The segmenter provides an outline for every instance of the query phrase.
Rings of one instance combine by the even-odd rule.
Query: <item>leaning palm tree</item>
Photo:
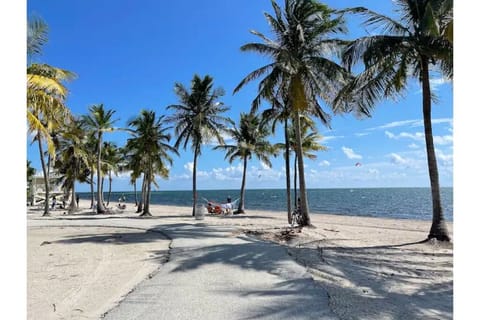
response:
[[[155,179],[155,175],[157,174],[164,178],[168,178],[169,172],[168,165],[172,164],[171,152],[178,155],[177,150],[168,144],[171,138],[170,134],[166,132],[172,128],[165,126],[165,116],[161,116],[157,119],[154,111],[142,110],[139,116],[128,123],[128,126],[135,128],[131,132],[133,137],[128,139],[125,149],[131,154],[142,157],[142,169],[146,186],[146,192],[145,192],[143,212],[140,216],[151,216],[150,209],[150,205],[151,183],[156,184]]]
[[[113,125],[116,120],[113,120],[112,118],[115,112],[114,110],[105,110],[103,104],[97,104],[89,107],[90,114],[83,116],[83,120],[87,128],[93,132],[96,136],[97,142],[97,153],[96,157],[97,165],[96,167],[97,171],[97,213],[105,213],[106,209],[103,202],[103,197],[101,185],[102,177],[102,169],[101,165],[102,161],[102,140],[104,132],[109,132],[113,131]]]
[[[192,215],[195,216],[195,210],[197,201],[196,184],[196,173],[198,156],[201,155],[201,146],[206,143],[210,142],[214,139],[220,144],[225,143],[220,133],[224,132],[228,124],[233,123],[230,119],[221,115],[230,109],[217,99],[225,94],[222,88],[213,88],[213,78],[207,75],[202,79],[198,75],[195,74],[191,82],[190,92],[182,83],[175,83],[174,89],[176,94],[180,101],[180,104],[169,105],[166,109],[174,109],[174,114],[168,117],[167,121],[175,124],[175,134],[177,138],[175,145],[177,149],[183,143],[184,150],[190,142],[194,154],[193,169],[193,208]]]
[[[43,142],[46,141],[49,155],[53,157],[55,152],[55,147],[50,134],[56,128],[64,123],[69,121],[70,114],[68,109],[65,105],[65,101],[68,91],[63,82],[73,79],[75,75],[69,71],[50,66],[46,64],[30,63],[33,58],[41,53],[41,49],[48,39],[48,28],[45,22],[38,18],[32,18],[28,20],[27,33],[27,57],[29,61],[27,68],[27,119],[29,132],[33,133],[38,143],[41,163],[44,176],[45,186],[45,203],[43,215],[45,216],[49,215],[49,178],[47,166],[44,159]]]
[[[275,95],[276,91],[287,88],[286,92],[288,105],[292,112],[296,135],[296,141],[299,148],[298,158],[302,220],[304,225],[311,225],[308,208],[301,137],[300,116],[308,111],[319,117],[324,124],[329,125],[330,116],[324,111],[317,98],[321,98],[327,104],[331,103],[336,94],[348,79],[349,75],[345,69],[332,60],[346,42],[330,36],[347,31],[342,16],[333,17],[333,11],[326,6],[313,0],[286,0],[283,12],[276,2],[272,0],[272,5],[275,12],[275,16],[265,13],[266,18],[273,32],[274,40],[256,31],[251,32],[261,39],[264,43],[250,43],[242,46],[241,51],[254,51],[271,57],[273,62],[252,72],[241,81],[234,91],[240,90],[245,84],[266,74],[259,84],[258,94],[252,103],[252,112],[257,109],[262,99],[268,99]]]
[[[213,149],[218,150],[225,150],[226,152],[225,158],[231,163],[236,159],[241,159],[243,162],[243,171],[240,196],[237,213],[244,213],[245,211],[244,205],[245,197],[246,176],[248,160],[254,155],[261,161],[270,167],[272,166],[268,156],[275,154],[275,149],[266,138],[270,135],[270,131],[266,127],[262,125],[260,117],[254,114],[249,114],[241,113],[240,118],[240,125],[238,129],[235,125],[226,131],[229,136],[231,136],[235,143],[229,145],[225,144],[217,146]]]
[[[362,7],[352,8],[346,10],[366,17],[365,23],[367,27],[374,27],[375,35],[358,38],[347,47],[343,56],[343,61],[349,69],[361,58],[365,68],[342,92],[336,102],[336,106],[342,109],[346,107],[357,110],[360,115],[370,115],[376,102],[388,97],[401,97],[401,93],[407,89],[407,80],[411,77],[418,80],[422,87],[422,96],[424,128],[429,175],[430,179],[432,206],[433,210],[431,228],[428,237],[446,241],[450,240],[445,222],[441,204],[438,172],[432,131],[431,112],[432,95],[430,85],[430,70],[436,68],[440,71],[449,79],[453,79],[453,45],[444,33],[452,15],[452,6],[446,5],[452,0],[398,0],[396,9],[400,16],[400,21]]]

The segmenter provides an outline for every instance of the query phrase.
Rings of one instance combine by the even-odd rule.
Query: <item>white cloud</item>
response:
[[[356,154],[353,150],[353,149],[342,146],[342,150],[346,156],[350,159],[362,159],[362,156],[358,154]]]
[[[193,172],[193,162],[189,162],[185,164],[184,167],[184,168],[192,174]]]
[[[436,150],[436,157],[439,164],[444,167],[453,167],[453,154],[446,154],[441,150]]]
[[[318,165],[321,166],[330,166],[330,162],[326,160],[321,161]]]
[[[355,136],[360,137],[369,135],[371,133],[360,132],[362,133],[355,133]]]
[[[423,127],[424,123],[423,124],[423,119],[414,119],[410,120],[398,121],[388,123],[380,126],[367,129],[368,130],[380,130],[398,127]],[[453,126],[453,119],[451,118],[440,118],[438,119],[432,119],[432,124],[437,124],[448,123]]]
[[[331,140],[342,138],[344,138],[344,136],[323,136],[321,140],[321,141],[325,143]]]
[[[237,180],[241,179],[243,171],[243,168],[241,164],[236,165],[238,166],[231,166],[224,168],[213,168],[211,174],[214,179],[219,180]]]
[[[446,135],[444,136],[434,136],[434,143],[438,145],[445,145],[452,144],[453,142],[453,136],[451,135]]]
[[[433,91],[437,91],[439,88],[439,87],[443,85],[451,82],[452,81],[448,79],[441,77],[443,78],[436,78],[430,79],[431,90]]]
[[[388,138],[398,140],[404,138],[408,138],[417,141],[422,141],[424,140],[424,136],[423,133],[418,132],[414,133],[401,132],[401,133],[396,135],[388,131],[385,131],[385,133]]]
[[[388,138],[397,140],[405,138],[420,142],[424,142],[425,138],[424,133],[420,132],[410,133],[406,132],[402,132],[396,135],[389,131],[385,131],[385,134]],[[434,143],[437,145],[445,145],[452,144],[453,142],[453,136],[451,135],[445,135],[443,136],[434,136]],[[414,144],[412,144],[417,147],[419,147]],[[412,146],[412,145],[409,145],[409,147]]]
[[[419,147],[417,144],[413,143],[412,143],[407,146],[411,149],[418,149]]]
[[[402,165],[407,165],[408,163],[408,161],[407,160],[403,158],[399,155],[395,153],[391,153],[389,156],[392,163]]]

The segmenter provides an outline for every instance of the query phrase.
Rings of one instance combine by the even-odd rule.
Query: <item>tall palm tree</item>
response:
[[[432,96],[430,85],[430,69],[437,68],[449,79],[453,79],[453,45],[443,32],[453,20],[449,19],[452,15],[452,6],[447,4],[452,0],[400,0],[395,2],[397,11],[400,15],[400,21],[362,7],[351,8],[344,11],[364,15],[366,27],[375,27],[375,34],[359,38],[352,42],[344,52],[343,61],[349,69],[361,58],[365,68],[342,92],[336,102],[336,106],[340,108],[348,107],[356,110],[361,115],[369,116],[376,102],[387,97],[399,97],[407,88],[408,77],[416,78],[422,86],[422,102],[426,148],[431,190],[431,195],[433,211],[431,228],[428,237],[446,241],[450,240],[445,222],[441,204],[438,171],[433,139],[431,116],[431,108]]]
[[[75,75],[69,71],[43,64],[33,63],[30,62],[34,57],[40,54],[43,46],[47,41],[48,27],[44,21],[39,18],[32,18],[28,20],[27,31],[27,57],[29,62],[27,66],[27,117],[29,132],[33,133],[38,143],[41,163],[44,176],[45,190],[45,203],[43,216],[49,216],[49,177],[46,163],[44,158],[43,141],[47,141],[47,148],[49,155],[53,157],[55,152],[55,147],[50,134],[52,130],[64,123],[69,121],[70,114],[68,109],[65,105],[65,101],[68,91],[63,82],[73,79]]]
[[[177,138],[175,145],[177,149],[183,143],[184,150],[190,142],[194,154],[193,169],[193,208],[192,215],[195,216],[195,210],[197,201],[196,184],[196,179],[197,159],[201,152],[202,145],[214,139],[220,144],[224,143],[221,133],[227,129],[227,125],[233,122],[222,114],[230,109],[217,99],[224,95],[224,90],[221,88],[213,88],[213,78],[207,75],[202,79],[198,75],[194,75],[191,83],[190,92],[182,83],[175,83],[174,90],[181,104],[168,105],[167,109],[174,109],[174,114],[168,117],[167,121],[175,124],[175,134]]]
[[[146,186],[145,198],[142,216],[151,216],[150,210],[150,204],[151,184],[155,183],[155,175],[157,174],[164,178],[168,178],[169,172],[168,165],[172,165],[172,160],[170,153],[178,154],[177,150],[168,144],[172,136],[166,132],[172,127],[166,127],[165,116],[161,116],[157,119],[154,111],[142,110],[139,116],[127,124],[135,129],[131,131],[132,137],[127,140],[126,148],[127,152],[135,156],[141,157],[142,169]]]
[[[252,103],[252,112],[257,109],[262,99],[268,99],[274,95],[275,91],[287,88],[289,107],[292,111],[296,135],[296,142],[300,149],[298,155],[301,207],[304,225],[311,225],[308,208],[301,137],[300,116],[308,111],[318,116],[324,124],[329,125],[330,116],[323,110],[317,98],[321,98],[325,103],[330,104],[337,93],[350,76],[345,69],[332,60],[344,45],[345,41],[332,38],[330,36],[347,31],[342,16],[333,17],[333,11],[326,6],[313,0],[286,0],[283,11],[276,2],[272,0],[275,16],[264,13],[274,35],[274,39],[269,38],[257,31],[251,32],[261,39],[264,43],[250,43],[242,46],[241,51],[253,51],[272,57],[273,62],[252,72],[241,81],[234,91],[240,90],[245,84],[266,74],[259,84],[258,94]]]
[[[270,125],[274,135],[277,122],[283,122],[284,138],[285,143],[283,148],[285,151],[284,155],[285,163],[287,210],[287,220],[290,225],[292,221],[291,188],[290,173],[290,146],[288,133],[289,131],[289,120],[291,117],[291,109],[287,107],[289,104],[282,99],[288,99],[288,95],[278,90],[274,96],[270,97],[271,108],[267,109],[262,112],[262,126]]]
[[[103,104],[97,104],[89,107],[90,114],[83,116],[83,120],[87,128],[93,132],[96,136],[97,142],[97,172],[97,213],[105,213],[106,209],[103,202],[103,197],[101,185],[102,177],[102,170],[101,166],[102,160],[102,148],[103,136],[104,132],[109,132],[113,131],[113,125],[116,120],[113,120],[112,118],[115,112],[114,110],[106,110]]]
[[[268,157],[274,154],[275,149],[266,138],[270,135],[269,129],[262,125],[260,117],[254,114],[249,114],[241,113],[240,118],[240,125],[238,129],[235,125],[226,131],[233,139],[236,143],[229,145],[225,144],[217,146],[213,149],[218,150],[225,150],[226,154],[225,158],[231,163],[236,159],[241,159],[243,162],[243,171],[240,198],[237,213],[245,213],[244,203],[245,199],[246,174],[247,170],[247,162],[254,155],[261,161],[271,168],[271,163]]]

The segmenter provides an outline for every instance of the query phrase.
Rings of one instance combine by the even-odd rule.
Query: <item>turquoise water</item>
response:
[[[426,220],[430,220],[432,215],[430,188],[359,188],[357,189],[308,189],[308,200],[311,213],[327,213],[344,215],[382,217]],[[286,191],[281,189],[261,189],[257,190],[246,190],[245,209],[264,210],[286,212]],[[151,204],[183,206],[192,206],[192,191],[159,191],[151,193]],[[206,199],[218,202],[225,202],[229,195],[233,201],[239,197],[239,190],[198,190],[198,198],[204,204]],[[448,222],[453,220],[453,188],[441,188],[441,199],[445,218]],[[116,203],[122,194],[126,196],[128,202],[134,202],[134,192],[112,192],[111,202]],[[90,199],[90,193],[79,193],[81,199]]]

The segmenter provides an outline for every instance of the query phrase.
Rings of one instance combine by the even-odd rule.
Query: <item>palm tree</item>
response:
[[[113,131],[113,125],[116,120],[113,120],[112,118],[115,112],[114,110],[105,110],[103,104],[97,104],[89,107],[90,114],[83,116],[83,120],[87,128],[91,130],[96,136],[97,142],[97,168],[97,213],[105,213],[106,209],[103,202],[103,197],[101,185],[102,177],[102,170],[101,166],[102,160],[102,140],[104,132],[109,132]]]
[[[166,127],[165,116],[161,116],[157,119],[154,111],[142,110],[139,116],[128,123],[128,126],[135,128],[131,131],[132,137],[127,140],[126,148],[127,152],[133,155],[136,159],[141,158],[141,167],[144,174],[144,179],[146,187],[144,204],[142,216],[151,216],[149,209],[150,202],[151,186],[152,183],[156,184],[155,179],[155,175],[157,174],[164,178],[168,178],[169,170],[167,166],[172,164],[172,160],[170,153],[178,154],[177,150],[168,144],[171,138],[170,134],[165,133],[172,127]]]
[[[285,100],[289,102],[287,107],[291,109],[296,133],[296,143],[299,147],[298,158],[300,187],[301,209],[304,225],[311,226],[308,208],[301,137],[300,116],[308,111],[318,117],[325,125],[329,125],[330,116],[324,111],[317,99],[321,98],[325,103],[330,104],[338,91],[342,87],[349,77],[345,69],[329,58],[343,47],[345,41],[329,38],[333,34],[346,32],[344,20],[341,16],[332,18],[333,11],[326,6],[313,0],[285,0],[284,11],[272,0],[272,5],[275,12],[275,17],[267,13],[265,15],[275,38],[270,39],[261,33],[256,31],[251,32],[262,39],[264,43],[250,43],[242,46],[241,51],[254,51],[271,57],[273,62],[254,71],[247,75],[233,91],[237,92],[248,82],[267,74],[259,83],[258,96],[252,101],[252,112],[257,109],[262,99],[268,99],[276,94],[274,92],[287,87]]]
[[[88,164],[87,164],[89,171],[89,179],[87,180],[90,185],[90,192],[91,198],[90,209],[94,209],[95,198],[94,185],[95,184],[94,179],[95,174],[96,170],[97,158],[98,150],[97,152],[98,142],[95,133],[87,131],[86,134],[86,141],[84,146],[87,151],[87,160]]]
[[[285,161],[286,187],[287,209],[287,219],[289,224],[291,224],[292,220],[291,192],[290,171],[290,146],[288,133],[289,131],[289,120],[291,117],[291,110],[286,106],[289,104],[282,100],[284,98],[288,99],[288,95],[278,92],[275,96],[270,97],[271,108],[267,109],[262,112],[262,125],[271,125],[272,133],[275,134],[276,123],[280,121],[283,123],[285,144],[283,149],[285,150],[284,157]]]
[[[68,209],[69,213],[70,213],[78,209],[78,204],[76,200],[75,181],[85,181],[89,173],[88,166],[88,150],[85,146],[86,139],[85,130],[82,125],[80,119],[74,119],[69,125],[64,127],[59,133],[59,146],[57,150],[57,154],[54,168],[60,174],[63,181],[63,185],[66,190],[71,191],[71,200]]]
[[[109,206],[111,194],[112,183],[113,177],[112,179],[112,174],[118,175],[120,168],[120,163],[122,159],[121,156],[120,151],[116,144],[112,142],[103,142],[103,163],[102,168],[103,166],[103,171],[108,177],[109,186],[108,190],[107,201],[106,205]]]
[[[29,63],[27,70],[27,117],[29,132],[33,133],[38,143],[41,163],[44,176],[45,186],[45,204],[43,216],[49,216],[49,177],[47,167],[45,163],[43,147],[43,139],[47,142],[48,151],[49,155],[53,157],[55,152],[55,147],[50,134],[53,130],[64,123],[69,121],[70,114],[68,109],[65,105],[65,99],[68,92],[63,82],[73,79],[75,75],[69,71],[43,64]],[[48,27],[44,21],[38,18],[32,18],[28,20],[27,33],[27,57],[30,62],[35,56],[40,54],[42,47],[48,39],[47,35],[48,31]]]
[[[322,137],[311,125],[313,125],[313,122],[307,123],[313,120],[304,120],[302,126],[302,148],[303,156],[307,157],[308,159],[313,160],[317,158],[316,154],[311,152],[320,151],[325,151],[327,148],[319,143]],[[289,133],[290,140],[290,144],[292,148],[295,152],[294,167],[294,199],[297,199],[297,184],[298,162],[298,150],[295,139],[295,134],[292,129]],[[308,132],[309,128],[313,131]],[[296,206],[298,203],[296,200]]]
[[[31,189],[31,183],[32,179],[36,172],[36,169],[31,166],[31,161],[29,160],[27,160],[27,165],[26,170],[27,168],[27,175],[26,173],[27,179],[27,184],[29,187],[27,195],[27,199],[29,199],[30,203],[30,205],[33,205],[33,200],[34,202],[33,196],[34,196]]]
[[[240,159],[243,160],[243,171],[240,198],[237,213],[244,213],[245,211],[244,205],[246,180],[247,164],[248,160],[254,155],[261,161],[271,168],[271,165],[268,156],[274,154],[274,148],[266,138],[270,133],[265,126],[262,126],[260,117],[254,114],[249,114],[241,113],[240,118],[240,126],[238,129],[234,124],[234,127],[226,131],[228,135],[232,137],[236,144],[228,145],[225,144],[214,147],[215,150],[225,150],[226,154],[225,158],[231,163],[236,159]]]
[[[453,45],[442,31],[449,27],[444,25],[454,21],[448,18],[452,17],[452,6],[447,4],[452,0],[398,0],[397,5],[397,10],[400,15],[400,22],[362,7],[351,8],[344,11],[360,14],[366,17],[365,24],[376,28],[375,35],[358,38],[349,45],[343,56],[343,61],[349,69],[361,58],[365,68],[343,91],[336,102],[336,107],[343,108],[347,107],[357,110],[358,114],[370,116],[372,110],[376,102],[387,97],[399,97],[407,88],[407,81],[410,76],[416,78],[422,86],[422,97],[424,128],[433,211],[432,218],[432,225],[428,237],[446,241],[450,240],[444,218],[441,204],[438,172],[432,132],[431,113],[432,96],[430,86],[430,68],[436,67],[449,79],[453,79]]]
[[[226,130],[228,124],[233,122],[228,118],[221,115],[230,109],[217,99],[225,94],[222,88],[213,88],[213,78],[207,75],[202,79],[198,75],[195,74],[191,82],[190,92],[182,83],[175,83],[174,89],[176,94],[180,101],[180,104],[169,105],[166,109],[172,109],[176,112],[167,118],[167,121],[175,124],[175,134],[177,138],[175,145],[176,150],[183,143],[184,150],[190,142],[194,154],[193,169],[193,208],[192,215],[195,216],[195,210],[197,201],[196,184],[196,179],[197,159],[201,152],[201,146],[205,143],[210,142],[213,138],[220,144],[224,144],[224,140],[220,134]]]

